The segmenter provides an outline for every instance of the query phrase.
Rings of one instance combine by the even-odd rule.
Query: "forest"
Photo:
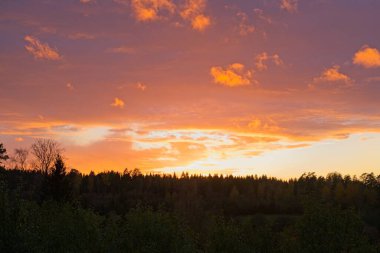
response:
[[[74,169],[68,170],[62,150],[54,140],[38,139],[30,149],[16,149],[12,154],[0,143],[0,252],[190,252],[371,252],[380,252],[380,175],[365,173],[359,176],[342,175],[334,172],[324,176],[318,176],[312,172],[303,173],[300,177],[285,180],[272,177],[255,175],[242,177],[219,175],[200,176],[183,173],[179,175],[142,174],[138,169],[125,169],[122,173],[113,171],[84,174]]]

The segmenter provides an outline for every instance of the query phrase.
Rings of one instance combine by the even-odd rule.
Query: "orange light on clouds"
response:
[[[353,63],[356,64],[361,65],[367,68],[373,68],[380,67],[380,51],[375,48],[371,48],[367,46],[364,46],[364,47],[357,52],[356,52],[354,57],[353,59]]]
[[[111,106],[121,108],[123,108],[125,104],[124,101],[119,98],[115,98],[113,104],[112,102]]]
[[[249,70],[245,70],[245,66],[239,63],[235,63],[230,65],[226,68],[220,67],[212,67],[210,71],[215,83],[218,83],[229,87],[244,86],[251,84],[252,73],[253,72]]]
[[[29,36],[25,36],[24,40],[28,42],[29,44],[25,46],[25,49],[30,53],[37,59],[38,59],[58,60],[62,58],[61,57],[56,49],[51,48],[48,44],[41,43],[37,38],[27,35]]]
[[[185,171],[202,174],[217,173],[240,175],[253,174],[268,174],[283,177],[297,176],[306,171],[324,173],[334,170],[354,174],[369,170],[380,171],[380,161],[375,151],[380,144],[380,71],[380,34],[373,32],[378,30],[378,13],[380,2],[369,0],[354,1],[284,0],[273,1],[219,0],[133,0],[97,1],[93,0],[65,1],[12,1],[0,10],[0,28],[2,36],[0,43],[0,140],[10,152],[16,148],[30,146],[36,138],[49,138],[59,141],[65,150],[69,166],[85,172],[130,168],[139,168],[145,172],[171,173]],[[358,19],[351,19],[354,12]]]

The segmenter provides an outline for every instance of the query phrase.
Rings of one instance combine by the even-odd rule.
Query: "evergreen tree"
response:
[[[49,176],[50,193],[52,198],[57,201],[61,201],[67,199],[69,192],[67,181],[65,180],[66,172],[66,167],[64,163],[63,158],[58,154],[55,159],[54,165]]]

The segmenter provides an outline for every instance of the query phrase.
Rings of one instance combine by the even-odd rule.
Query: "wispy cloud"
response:
[[[212,21],[210,17],[204,13],[206,6],[206,0],[184,0],[182,5],[180,4],[176,5],[174,1],[170,0],[131,0],[131,4],[134,15],[137,21],[146,22],[160,20],[166,20],[175,15],[179,15],[183,20],[187,22],[191,25],[192,29],[202,32],[212,24]],[[180,27],[183,25],[179,22],[174,22],[175,26]],[[127,1],[120,0],[114,0],[119,3],[124,4]]]
[[[203,31],[208,27],[211,25],[211,18],[203,13],[206,7],[206,0],[187,0],[180,13],[180,15],[183,19],[191,22],[192,27],[194,30]]]
[[[239,12],[236,14],[239,19],[239,33],[241,36],[245,36],[249,34],[254,32],[255,31],[255,27],[251,24],[249,22],[248,16],[246,13],[242,12]]]
[[[369,47],[370,46],[364,46],[357,52],[356,52],[353,58],[353,63],[359,65],[360,65],[366,68],[373,68],[380,67],[380,53],[378,49]]]
[[[136,18],[139,21],[153,21],[161,18],[160,13],[161,12],[165,12],[174,13],[176,8],[175,4],[170,0],[131,0],[131,4]]]
[[[96,38],[96,36],[91,34],[80,32],[76,33],[73,33],[68,35],[68,38],[74,40],[91,40]]]
[[[148,88],[147,87],[144,83],[139,82],[136,84],[136,88],[142,91],[144,91]]]
[[[21,137],[16,137],[15,140],[17,142],[22,142],[25,140]]]
[[[291,13],[297,12],[298,8],[298,0],[281,0],[280,5],[281,9],[285,10]]]
[[[235,63],[230,65],[225,68],[217,66],[211,68],[210,72],[214,79],[214,82],[225,86],[232,87],[243,86],[250,85],[252,81],[252,77],[253,75],[252,71],[248,70],[245,70],[245,66],[239,63]]]
[[[48,44],[40,42],[38,39],[32,36],[28,35],[29,36],[25,36],[24,40],[29,43],[29,44],[25,46],[25,49],[30,53],[37,59],[59,60],[62,58],[58,51],[58,50],[51,48]]]
[[[314,88],[319,85],[322,84],[334,84],[336,88],[336,86],[350,86],[353,84],[353,80],[347,75],[340,72],[340,66],[336,65],[335,65],[330,68],[324,70],[319,77],[313,79],[313,81],[309,86],[310,88]]]
[[[257,8],[255,8],[254,11],[255,14],[258,18],[259,19],[269,24],[272,24],[273,22],[271,17],[267,16],[264,12],[264,10]]]
[[[118,47],[115,47],[107,49],[106,51],[112,53],[130,54],[136,53],[136,49],[132,47],[126,46],[122,46]]]
[[[283,61],[278,54],[268,55],[268,53],[264,52],[262,52],[262,53],[256,56],[255,59],[255,65],[257,69],[261,71],[269,69],[268,68],[268,63],[272,62],[274,64],[277,66],[280,66],[284,64]]]
[[[94,1],[95,0],[80,0],[80,3],[86,4]]]

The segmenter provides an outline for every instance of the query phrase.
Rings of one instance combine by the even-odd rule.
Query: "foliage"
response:
[[[8,157],[7,152],[5,148],[4,148],[2,143],[0,143],[0,167],[2,166],[2,162],[7,160],[9,159],[9,155]]]
[[[30,170],[0,168],[0,252],[193,252],[304,252],[308,253],[329,252],[379,252],[380,230],[380,177],[368,172],[359,178],[330,173],[325,177],[318,177],[313,173],[304,173],[299,179],[282,180],[265,176],[234,177],[217,175],[201,176],[184,174],[179,177],[175,175],[144,175],[137,170],[125,170],[122,174],[111,171],[97,174],[93,173],[85,175],[73,169],[67,174],[64,160],[60,154],[56,154],[47,172],[38,168]]]

